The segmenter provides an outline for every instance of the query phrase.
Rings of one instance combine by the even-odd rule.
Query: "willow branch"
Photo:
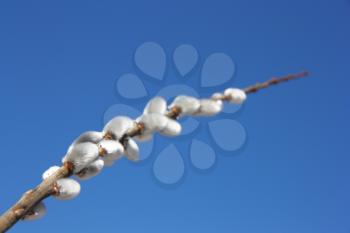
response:
[[[0,232],[2,233],[8,230],[20,220],[37,204],[46,198],[52,195],[54,191],[54,187],[56,182],[60,179],[68,177],[72,175],[72,171],[73,167],[70,163],[66,163],[52,175],[46,179],[45,179],[36,187],[24,193],[17,203],[7,210],[0,218]],[[249,86],[243,89],[246,94],[250,94],[277,84],[288,81],[301,78],[308,76],[308,72],[302,72],[300,73],[287,75],[287,76],[277,78],[273,78],[265,82]],[[128,137],[133,137],[138,135],[142,132],[143,128],[142,124],[138,124],[135,128],[132,129],[120,140],[122,144]],[[181,113],[180,109],[172,108],[167,114],[167,116],[173,119],[178,119]]]

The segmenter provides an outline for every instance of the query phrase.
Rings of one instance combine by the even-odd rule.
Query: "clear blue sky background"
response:
[[[303,0],[169,1],[33,1],[4,0],[0,4],[0,81],[1,130],[0,209],[1,213],[20,197],[21,193],[39,182],[41,174],[47,167],[58,163],[71,141],[81,132],[91,129],[101,129],[103,113],[109,106],[119,101],[115,94],[115,79],[123,73],[135,70],[132,60],[133,50],[144,41],[157,41],[170,53],[178,45],[184,43],[194,44],[203,56],[219,50],[233,56],[238,68],[235,83],[239,86],[244,86],[269,77],[307,69],[312,72],[312,78],[271,89],[250,97],[244,109],[237,118],[246,127],[249,139],[245,147],[238,156],[220,156],[214,170],[203,174],[188,169],[185,182],[174,188],[162,188],[151,178],[151,159],[137,166],[124,161],[92,180],[84,183],[80,197],[69,202],[47,201],[48,215],[38,222],[18,224],[12,232],[206,232],[269,233],[350,233],[350,178],[349,131],[350,0]]]

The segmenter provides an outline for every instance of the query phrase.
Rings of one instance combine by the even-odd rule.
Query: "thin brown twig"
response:
[[[71,176],[73,168],[71,163],[66,163],[52,175],[46,179],[41,182],[38,186],[30,190],[23,194],[19,201],[6,211],[0,218],[0,232],[2,233],[8,230],[13,226],[20,220],[28,213],[29,213],[34,206],[46,198],[52,195],[54,190],[55,185],[58,180],[64,178]],[[246,94],[250,94],[273,85],[307,76],[309,72],[300,72],[302,73],[292,74],[278,78],[273,78],[265,82],[256,84],[243,89]],[[143,132],[143,126],[139,124],[134,128],[132,129],[120,140],[122,144],[128,138],[136,136]],[[181,113],[180,109],[176,108],[172,108],[167,114],[167,116],[173,119],[177,119]],[[110,135],[106,135],[107,138]]]
[[[262,89],[264,89],[272,85],[275,85],[292,80],[306,77],[310,74],[309,73],[308,71],[303,71],[305,72],[302,72],[294,74],[290,74],[286,76],[277,78],[273,78],[269,80],[262,83],[258,83],[254,85],[249,86],[243,89],[244,90],[246,94],[254,93]]]

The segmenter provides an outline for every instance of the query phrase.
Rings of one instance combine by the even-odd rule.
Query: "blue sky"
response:
[[[199,1],[15,1],[3,0],[0,4],[0,88],[2,165],[0,171],[0,212],[4,211],[19,198],[24,191],[38,183],[42,172],[50,166],[58,163],[73,139],[83,131],[101,129],[104,110],[117,102],[122,102],[116,94],[115,80],[125,72],[134,72],[133,53],[136,47],[146,41],[157,41],[169,54],[177,46],[184,43],[192,44],[199,50],[201,59],[214,52],[224,52],[232,56],[237,66],[234,83],[241,87],[275,76],[307,69],[312,73],[311,78],[270,89],[251,96],[242,110],[235,118],[239,120],[247,130],[248,140],[242,151],[234,156],[219,156],[215,168],[206,173],[199,173],[190,168],[186,173],[185,181],[175,187],[168,188],[160,186],[152,177],[151,167],[154,158],[137,165],[124,161],[92,180],[82,183],[82,193],[77,199],[67,202],[47,200],[48,214],[44,219],[36,222],[18,224],[12,232],[165,232],[185,232],[298,233],[345,233],[350,231],[349,170],[350,160],[348,151],[349,125],[348,69],[350,58],[350,0],[325,1],[298,0],[290,1],[273,0]]]

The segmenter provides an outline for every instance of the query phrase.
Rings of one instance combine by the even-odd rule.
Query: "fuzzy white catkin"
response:
[[[53,166],[51,167],[45,171],[42,175],[42,179],[46,179],[47,178],[56,172],[60,167],[58,166]]]
[[[102,170],[104,166],[104,160],[100,159],[97,159],[97,160],[93,162],[85,168],[79,173],[76,175],[79,179],[84,180],[90,179],[91,178],[99,174]]]
[[[118,140],[125,134],[126,134],[128,130],[135,127],[135,123],[131,118],[124,116],[117,116],[119,117],[115,117],[106,124],[103,130],[104,133],[109,133],[111,134],[116,138],[114,139]]]
[[[118,141],[112,140],[104,140],[99,143],[99,147],[104,149],[107,153],[100,158],[104,161],[104,165],[108,167],[112,166],[116,160],[120,159],[124,153],[124,148],[122,144]]]
[[[121,158],[121,157],[124,152],[124,148],[120,142],[119,141],[111,140],[102,140],[98,145],[99,147],[104,149],[106,152],[106,154],[101,157],[109,157],[113,159],[113,160],[117,160]]]
[[[145,108],[143,113],[145,114],[156,113],[163,115],[164,115],[167,109],[167,104],[164,98],[163,98],[159,96],[155,97],[148,102]]]
[[[243,90],[236,88],[229,88],[224,91],[224,95],[227,97],[230,102],[235,104],[239,104],[243,103],[246,99],[247,98],[246,94]]]
[[[174,120],[170,119],[169,119],[165,128],[160,131],[161,134],[165,136],[176,136],[180,134],[182,129],[182,127],[180,123]]]
[[[104,161],[104,165],[108,167],[109,167],[113,166],[114,162],[119,159],[121,158],[124,153],[124,148],[122,144],[118,141],[112,140],[103,140],[99,143],[99,147],[103,148],[107,153],[108,154],[103,155],[101,159]]]
[[[126,142],[125,149],[125,156],[128,160],[135,161],[135,162],[139,160],[139,148],[137,144],[133,139],[129,138]]]
[[[64,157],[63,162],[69,162],[73,163],[74,167],[74,173],[78,173],[79,172],[90,164],[98,158],[99,154],[98,146],[96,144],[89,142],[85,142],[83,143],[75,144],[71,149],[68,154]]]
[[[37,220],[43,217],[46,213],[46,207],[44,203],[42,202],[40,202],[34,206],[23,218],[23,220],[29,221],[33,220]]]
[[[136,121],[139,123],[143,123],[145,128],[144,129],[144,134],[150,134],[163,130],[166,126],[168,122],[169,118],[163,115],[155,113],[151,113],[149,114],[145,114],[139,117]]]
[[[103,140],[103,134],[102,132],[92,131],[88,131],[83,133],[78,137],[73,142],[69,147],[66,154],[70,154],[75,145],[86,142],[90,142],[96,144],[102,140]],[[62,164],[65,160],[65,157],[62,158]]]
[[[69,148],[67,153],[69,153],[75,145],[80,143],[89,142],[97,144],[98,143],[102,140],[103,140],[103,134],[102,132],[92,131],[88,131],[83,133],[79,136],[79,137],[75,139]]]
[[[56,184],[58,188],[58,193],[55,195],[53,196],[57,199],[62,200],[69,200],[74,198],[78,195],[79,195],[81,189],[80,184],[76,181],[72,179],[68,178],[62,178],[64,179],[59,179],[56,183]]]
[[[170,108],[175,107],[177,107],[181,109],[181,115],[191,115],[195,113],[199,109],[200,105],[200,104],[199,100],[195,98],[190,96],[181,95],[177,97],[176,97],[170,106]]]
[[[200,108],[199,108],[197,113],[195,113],[195,115],[204,116],[210,116],[218,114],[222,110],[223,104],[221,100],[203,99],[201,99],[200,102]]]

